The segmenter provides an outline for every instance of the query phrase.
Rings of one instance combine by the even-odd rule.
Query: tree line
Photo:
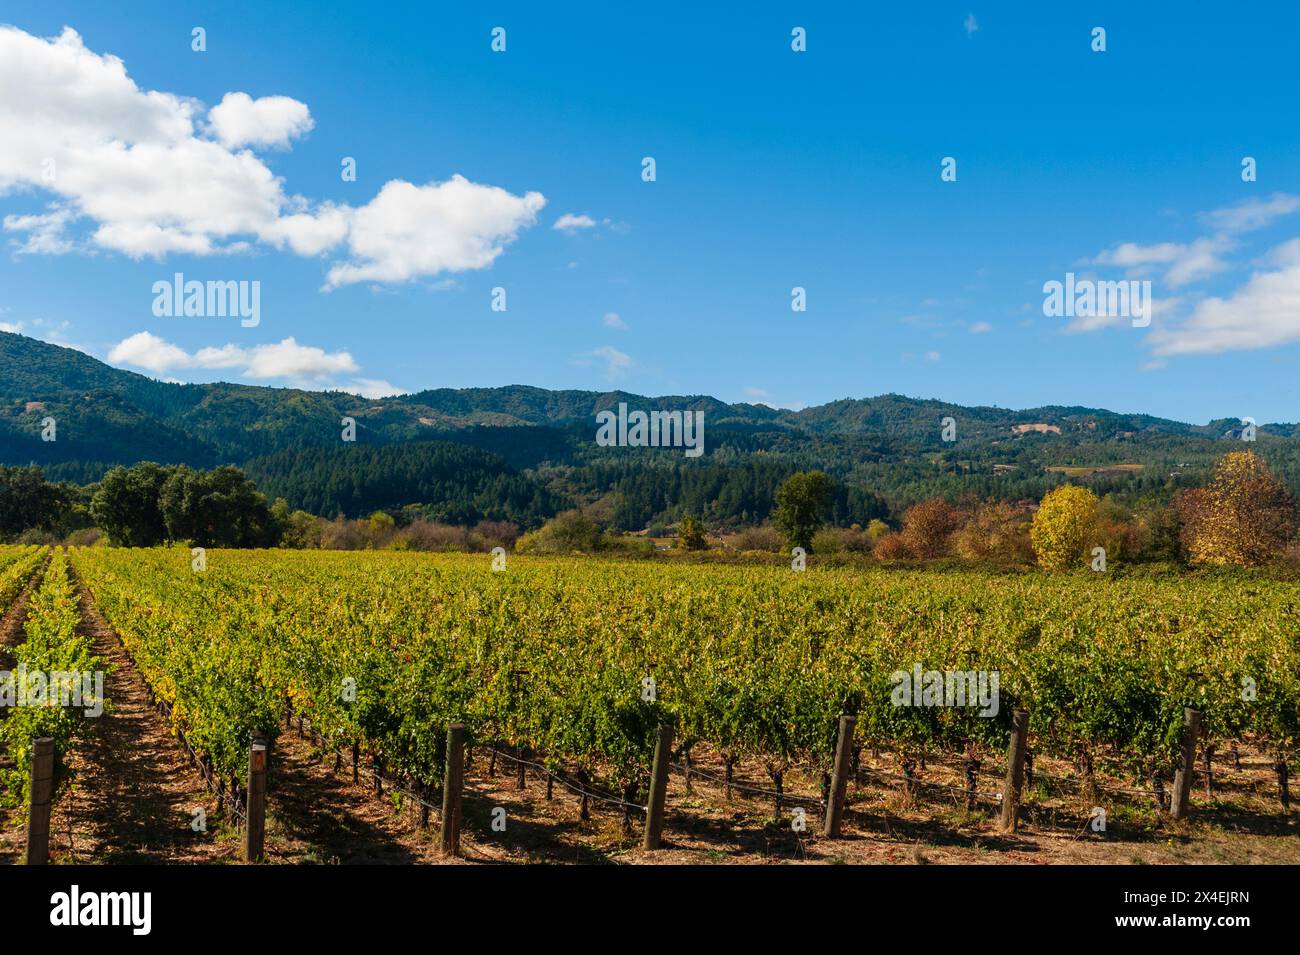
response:
[[[1205,486],[1180,490],[1168,504],[1132,509],[1081,485],[1064,484],[1046,493],[1038,503],[1022,504],[990,499],[961,507],[936,496],[908,507],[897,530],[879,521],[865,529],[827,526],[835,482],[818,470],[793,475],[778,488],[773,524],[787,547],[802,547],[810,553],[858,549],[885,560],[955,557],[1011,564],[1035,564],[1051,571],[1085,567],[1105,571],[1108,562],[1180,561],[1199,566],[1259,566],[1299,557],[1296,501],[1262,458],[1247,450],[1222,455]]]

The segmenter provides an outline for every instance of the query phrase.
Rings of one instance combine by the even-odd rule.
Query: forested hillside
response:
[[[925,498],[1033,500],[1068,478],[1129,501],[1170,497],[1178,488],[1202,482],[1215,458],[1240,445],[1242,421],[1226,418],[1201,425],[1082,407],[1050,407],[1022,410],[957,405],[896,395],[841,400],[795,412],[695,395],[647,397],[618,392],[550,391],[530,386],[430,390],[376,401],[350,394],[227,384],[171,384],[113,368],[83,353],[14,334],[0,333],[0,465],[40,465],[50,480],[94,483],[112,466],[146,460],[206,469],[228,463],[245,468],[269,496],[326,516],[418,505],[432,518],[456,522],[498,517],[529,526],[567,506],[601,504],[615,525],[633,530],[693,512],[721,525],[742,526],[767,519],[777,484],[799,469],[822,468],[841,484],[833,519],[844,525],[892,515]],[[704,455],[688,459],[680,449],[606,448],[595,443],[595,414],[622,404],[634,410],[692,410],[704,413]],[[1252,447],[1295,493],[1300,493],[1300,425],[1260,424]],[[56,422],[56,441],[42,440],[43,421]],[[343,441],[344,418],[355,421],[355,442]]]

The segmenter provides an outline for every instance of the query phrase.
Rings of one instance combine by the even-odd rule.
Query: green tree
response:
[[[50,532],[62,532],[68,528],[73,515],[77,490],[69,485],[54,484],[47,481],[40,467],[0,467],[0,538],[13,539],[26,530],[35,529]]]
[[[167,538],[167,525],[160,506],[160,492],[175,470],[152,462],[142,462],[130,467],[115,467],[105,474],[92,496],[91,512],[96,524],[114,545],[137,547],[156,546]]]
[[[594,552],[602,547],[601,527],[585,513],[575,509],[560,513],[537,531],[520,537],[516,543],[516,550],[520,552],[553,553]]]
[[[159,493],[159,507],[164,519],[168,538],[175,540],[186,540],[199,546],[226,547],[258,547],[273,544],[275,525],[265,498],[238,467],[223,466],[210,471],[195,471],[185,467],[177,468],[165,481]]]
[[[776,506],[773,516],[773,522],[791,547],[802,547],[811,554],[813,537],[818,529],[825,523],[827,510],[835,495],[835,482],[822,471],[816,470],[793,474],[781,484],[776,493]]]
[[[708,544],[704,526],[698,519],[689,515],[680,520],[678,531],[678,538],[684,548],[688,550],[707,550]]]

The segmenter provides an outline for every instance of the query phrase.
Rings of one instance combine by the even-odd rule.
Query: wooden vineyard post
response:
[[[1181,764],[1175,775],[1174,788],[1171,805],[1171,816],[1176,819],[1184,819],[1188,811],[1197,740],[1199,735],[1201,714],[1195,709],[1185,707],[1184,716]]]
[[[673,737],[673,728],[669,723],[659,724],[658,735],[652,766],[650,789],[643,843],[643,849],[652,850],[660,848],[662,840],[666,794]]]
[[[30,799],[25,860],[26,865],[47,865],[49,858],[49,836],[51,807],[53,790],[54,751],[53,738],[43,737],[35,740],[30,777]]]
[[[1029,716],[1028,711],[1016,710],[1013,715],[1011,734],[1008,753],[1008,762],[1007,773],[1003,788],[1001,814],[1001,829],[1006,832],[1015,832],[1018,828],[1018,812],[1023,780]]]
[[[453,723],[448,726],[446,766],[445,770],[441,826],[441,849],[444,854],[454,856],[459,854],[459,842],[464,762],[464,723]]]
[[[244,860],[249,863],[260,862],[263,858],[265,827],[265,806],[267,763],[267,746],[261,742],[253,742],[250,747],[246,808],[247,817],[246,821],[244,845]]]
[[[839,721],[839,727],[834,766],[824,822],[823,837],[830,839],[839,837],[848,776],[851,770],[852,748],[856,717],[841,714]]]

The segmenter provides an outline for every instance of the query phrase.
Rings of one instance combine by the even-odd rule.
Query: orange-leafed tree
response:
[[[965,558],[981,560],[994,560],[1012,563],[1032,563],[1034,556],[1029,539],[1029,518],[1015,506],[1005,501],[987,501],[976,508],[953,537],[955,553]]]
[[[1190,563],[1203,565],[1257,566],[1278,557],[1295,535],[1295,504],[1285,487],[1275,478],[1261,458],[1249,451],[1227,453],[1217,462],[1212,479],[1205,487],[1182,492],[1175,501],[1182,526],[1181,541]]]
[[[946,556],[950,551],[952,536],[960,524],[961,513],[943,500],[936,497],[921,502],[908,509],[904,514],[901,542],[912,557],[923,559],[930,559]]]

